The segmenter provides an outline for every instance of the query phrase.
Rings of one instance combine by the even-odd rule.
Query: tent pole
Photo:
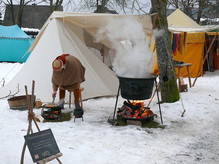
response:
[[[117,94],[115,108],[114,108],[113,121],[114,126],[115,124],[115,117],[116,109],[118,101],[119,93],[120,87],[120,83],[119,85]]]
[[[210,68],[209,61],[208,57],[206,58],[207,62],[207,67],[210,72]],[[207,49],[207,45],[205,41],[204,45],[204,49],[208,50]],[[202,65],[204,65],[205,61],[202,61]],[[210,42],[210,37],[208,35],[208,39]],[[203,69],[203,68],[202,67],[202,69]]]
[[[155,83],[157,95],[159,108],[160,115],[161,123],[163,124],[162,114],[161,109],[159,96],[158,89],[158,85],[156,80],[155,78]]]
[[[219,31],[219,29],[218,29],[209,47],[206,53],[201,66],[200,67],[197,75],[194,81],[193,86],[194,87],[196,81],[200,73],[202,68],[205,61],[212,46],[214,42]]]

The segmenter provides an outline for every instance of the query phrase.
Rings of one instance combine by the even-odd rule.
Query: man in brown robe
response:
[[[85,80],[85,68],[77,58],[68,54],[64,54],[59,56],[52,62],[53,72],[52,78],[53,92],[52,96],[53,98],[57,95],[56,94],[59,87],[59,100],[63,102],[64,102],[65,94],[65,90],[73,90],[74,92],[74,96],[75,100],[74,101],[76,110],[81,108],[79,103],[80,87],[80,83],[84,82]]]

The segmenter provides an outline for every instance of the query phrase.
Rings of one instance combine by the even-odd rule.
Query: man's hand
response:
[[[53,91],[52,96],[53,97],[55,97],[57,92],[55,91]]]

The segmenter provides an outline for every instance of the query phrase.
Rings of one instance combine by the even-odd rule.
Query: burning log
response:
[[[154,117],[157,117],[157,115],[152,112],[149,107],[144,107],[144,102],[142,101],[136,101],[130,102],[129,100],[124,102],[122,107],[118,109],[117,114],[117,119],[135,120],[153,120]]]
[[[117,94],[115,106],[113,115],[113,119],[108,119],[108,122],[113,125],[124,124],[122,123],[118,123],[118,121],[123,122],[127,122],[127,120],[138,120],[142,122],[147,122],[147,120],[153,120],[154,117],[157,117],[157,115],[153,113],[148,106],[144,107],[144,103],[140,100],[145,100],[151,98],[154,85],[154,81],[156,84],[156,89],[158,101],[159,108],[161,119],[161,123],[163,124],[160,105],[159,100],[158,88],[157,84],[156,79],[157,76],[152,74],[148,74],[143,78],[132,78],[122,77],[118,76],[119,80],[119,86]],[[118,109],[116,113],[118,99],[120,89],[121,91],[121,97],[127,100],[127,103],[125,100],[122,107]],[[117,121],[115,118],[117,112]],[[128,101],[130,100],[134,101],[132,102]]]
[[[41,113],[42,117],[46,120],[56,120],[61,118],[62,114],[61,107],[56,105],[57,106],[49,107],[45,106],[47,105],[43,105]],[[44,108],[46,109],[48,110],[44,110]]]

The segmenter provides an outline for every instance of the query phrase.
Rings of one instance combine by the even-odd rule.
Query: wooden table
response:
[[[191,87],[191,80],[190,76],[189,67],[193,64],[191,63],[184,63],[182,64],[176,64],[175,67],[178,68],[178,81],[179,89],[180,91],[181,83],[180,79],[181,75],[181,67],[182,69],[185,65],[187,68],[187,70],[189,83],[190,89]]]

